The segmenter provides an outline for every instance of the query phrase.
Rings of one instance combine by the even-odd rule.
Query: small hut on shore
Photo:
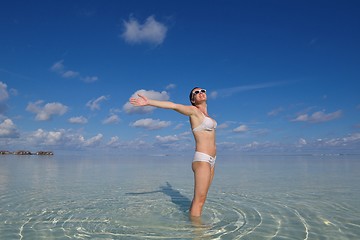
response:
[[[34,153],[30,152],[32,151],[24,150],[18,150],[14,152],[12,152],[5,150],[0,150],[0,155],[11,155],[9,154],[18,155],[43,155],[50,156],[55,154],[51,151],[38,151]]]

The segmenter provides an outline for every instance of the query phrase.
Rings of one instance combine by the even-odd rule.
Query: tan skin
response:
[[[195,106],[191,106],[179,104],[168,101],[161,101],[149,99],[141,94],[138,94],[138,98],[130,98],[129,102],[135,106],[152,106],[167,109],[171,109],[189,117],[191,126],[192,129],[200,125],[204,119],[204,115],[208,117],[207,108],[207,104],[206,102],[207,98],[206,93],[200,93],[193,95],[193,99]],[[201,217],[203,206],[206,200],[207,194],[214,176],[214,168],[207,162],[196,161],[192,163],[192,169],[194,173],[194,195],[190,209],[190,215],[193,217]],[[216,155],[215,131],[197,131],[193,132],[196,146],[196,151],[215,157]],[[192,90],[194,91],[200,90],[200,88]]]

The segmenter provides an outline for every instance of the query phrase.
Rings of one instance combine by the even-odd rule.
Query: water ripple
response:
[[[192,195],[182,190],[175,190],[168,187],[165,194],[163,190],[145,191],[140,193],[122,194],[116,193],[94,198],[84,197],[80,194],[72,197],[54,197],[50,204],[45,198],[34,196],[41,194],[34,192],[26,197],[31,200],[26,203],[15,200],[18,192],[14,192],[1,196],[0,231],[1,235],[13,239],[94,239],[239,239],[323,239],[326,231],[326,239],[347,239],[359,236],[360,230],[360,221],[358,217],[358,210],[346,204],[325,202],[321,205],[328,210],[320,209],[316,199],[309,198],[305,201],[299,202],[295,200],[299,197],[295,194],[280,198],[272,195],[260,195],[252,196],[248,194],[230,193],[212,193],[206,203],[201,221],[195,222],[190,220],[186,208],[190,202],[186,196]]]

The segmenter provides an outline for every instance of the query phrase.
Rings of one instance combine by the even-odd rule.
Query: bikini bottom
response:
[[[200,152],[196,151],[194,157],[193,162],[199,161],[203,162],[207,162],[212,166],[210,167],[214,167],[216,158],[216,157],[217,156],[213,157],[207,154]]]

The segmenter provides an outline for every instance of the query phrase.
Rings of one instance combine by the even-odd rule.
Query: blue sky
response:
[[[140,90],[152,98],[187,104],[189,91],[196,85],[208,90],[208,112],[218,121],[217,138],[219,154],[250,153],[360,153],[360,143],[360,5],[360,1],[91,1],[2,1],[0,16],[0,148],[9,150],[26,149],[33,150],[91,150],[124,153],[158,153],[193,152],[194,144],[187,118],[173,111],[149,108],[134,108],[128,105],[127,100]]]

